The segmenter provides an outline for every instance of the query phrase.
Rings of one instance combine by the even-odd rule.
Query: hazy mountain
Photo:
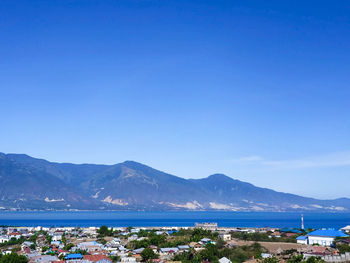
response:
[[[221,174],[217,174],[201,179],[185,179],[168,174],[139,163],[131,161],[113,165],[55,163],[21,154],[6,154],[0,153],[0,206],[4,209],[105,209],[124,210],[129,209],[162,210],[187,209],[192,210],[222,210],[245,211],[350,211],[350,199],[344,198],[333,200],[319,200],[286,193],[277,192],[269,189],[257,187],[251,184],[230,178]]]

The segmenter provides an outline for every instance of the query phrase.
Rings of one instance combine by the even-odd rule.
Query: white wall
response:
[[[310,236],[308,237],[309,243],[309,244],[313,245],[314,244],[318,244],[322,246],[328,246],[332,245],[332,244],[334,240],[334,238],[332,237],[322,237],[314,236]]]

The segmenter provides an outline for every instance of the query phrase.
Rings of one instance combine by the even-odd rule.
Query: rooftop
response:
[[[325,230],[321,229],[312,232],[307,235],[310,236],[314,236],[331,237],[347,237],[347,235],[341,231],[335,230]]]

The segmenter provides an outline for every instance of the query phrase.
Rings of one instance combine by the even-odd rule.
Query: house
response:
[[[219,263],[233,263],[228,259],[229,258],[223,257],[219,259]]]
[[[136,258],[132,257],[124,257],[122,258],[121,259],[121,263],[132,263],[136,262]]]
[[[343,231],[347,233],[350,233],[350,225],[348,225],[344,227],[339,230]]]
[[[312,232],[307,235],[307,244],[312,244],[310,245],[317,244],[323,246],[330,246],[332,245],[335,238],[338,237],[347,237],[347,235],[341,231],[329,229],[321,229]]]
[[[202,238],[200,241],[201,243],[205,245],[212,242],[212,240],[208,238]]]
[[[39,256],[30,257],[29,260],[30,263],[51,263],[52,261],[56,261],[60,260],[55,256],[47,255],[37,255]]]
[[[286,235],[285,233],[286,237],[292,237],[298,235],[295,233],[286,233]]]
[[[172,247],[174,248],[161,248],[160,251],[161,254],[173,254],[178,252],[180,250],[176,247]]]
[[[65,257],[66,260],[72,260],[83,259],[83,258],[82,254],[78,253],[76,254],[70,254]]]
[[[261,257],[264,259],[269,258],[271,258],[273,255],[269,253],[261,253]]]
[[[20,238],[22,234],[19,232],[11,232],[13,233],[9,233],[8,235],[10,239],[13,238],[19,239]]]
[[[276,231],[272,233],[271,236],[273,237],[280,238],[281,237],[281,233],[278,231]]]
[[[99,242],[93,241],[91,242],[83,242],[78,244],[77,247],[80,249],[85,250],[90,253],[97,252],[97,251],[101,251],[103,246],[104,245],[97,243]]]
[[[158,249],[158,247],[154,245],[150,245],[149,248],[152,249],[153,252],[156,253],[157,253]]]
[[[8,242],[10,239],[8,236],[0,236],[0,243]]]
[[[200,228],[206,230],[215,231],[217,229],[218,225],[217,223],[210,223],[204,222],[206,223],[195,223],[195,228]]]
[[[133,250],[133,254],[141,254],[144,249],[145,248],[140,248]]]
[[[307,236],[298,236],[296,239],[298,244],[306,244],[304,245],[308,244],[308,240]]]
[[[231,234],[225,233],[221,234],[220,233],[219,238],[220,238],[224,241],[230,241],[231,239]]]
[[[113,261],[105,255],[101,254],[97,254],[99,255],[85,255],[83,256],[84,260],[87,260],[93,263],[110,263]]]
[[[177,248],[180,250],[185,251],[183,250],[188,250],[190,248],[189,245],[179,245]]]
[[[194,248],[195,251],[203,250],[204,249],[202,245],[202,244],[196,242],[192,242],[188,245],[193,248]]]

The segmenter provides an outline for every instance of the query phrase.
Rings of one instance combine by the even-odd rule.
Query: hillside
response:
[[[21,154],[6,154],[0,153],[0,208],[5,209],[98,209],[123,210],[219,210],[244,211],[350,211],[350,199],[345,198],[333,200],[320,200],[279,192],[269,189],[257,187],[251,184],[234,179],[222,174],[215,174],[203,179],[185,179],[162,172],[137,162],[129,161],[113,165],[55,163]]]

